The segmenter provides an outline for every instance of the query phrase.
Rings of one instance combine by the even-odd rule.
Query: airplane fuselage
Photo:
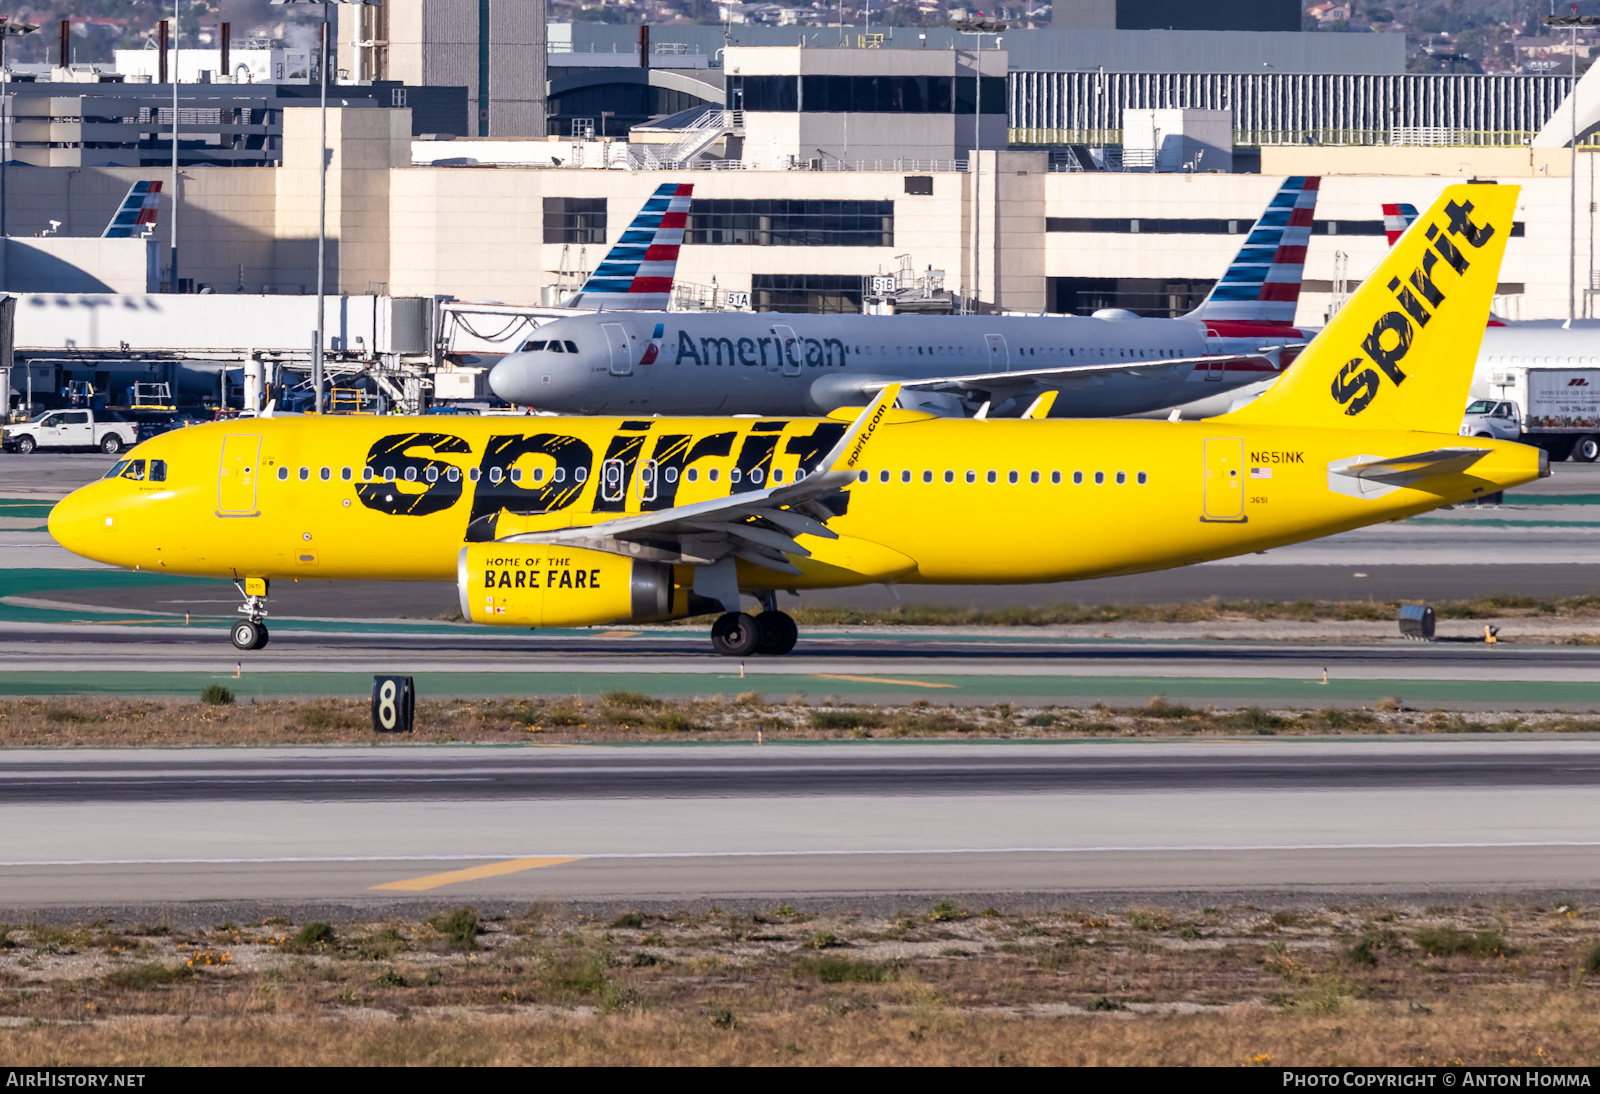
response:
[[[490,373],[493,390],[512,403],[560,413],[603,414],[816,414],[867,402],[874,383],[1108,364],[1150,362],[1215,354],[1247,354],[1301,340],[1298,330],[1265,324],[1170,319],[1069,317],[669,313],[607,313],[562,319],[542,326]],[[1067,378],[1022,386],[1027,397],[1048,387],[1061,390],[1053,412],[1056,417],[1101,417],[1135,413],[1191,401],[1277,374],[1276,353],[1257,358]],[[982,391],[956,396],[906,393],[927,408],[952,414],[983,401]],[[994,403],[1019,397],[998,385]]]

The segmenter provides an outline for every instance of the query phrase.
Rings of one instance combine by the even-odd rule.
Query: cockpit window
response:
[[[543,351],[547,345],[546,341],[540,340],[538,341],[528,341],[522,346],[522,350],[526,352],[532,352]]]
[[[142,459],[127,460],[127,466],[121,477],[137,481],[144,481],[146,462]]]
[[[553,352],[564,352],[564,350],[561,342],[553,340],[549,342],[549,350]]]
[[[164,460],[155,459],[149,462],[148,481],[155,482],[162,482],[166,481],[167,471],[167,466]]]
[[[574,341],[569,340],[565,341],[566,352],[575,354],[579,352],[578,348]],[[552,346],[555,344],[553,341]]]
[[[123,460],[116,463],[103,477],[109,479],[120,477],[125,468],[127,468],[130,461]]]

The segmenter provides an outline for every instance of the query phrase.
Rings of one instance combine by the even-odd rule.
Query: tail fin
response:
[[[1408,203],[1386,203],[1382,205],[1385,232],[1389,246],[1393,247],[1401,236],[1417,218],[1418,214],[1416,207]]]
[[[1320,183],[1320,177],[1288,177],[1252,230],[1224,276],[1189,317],[1203,320],[1244,321],[1288,325],[1293,324]]]
[[[1449,187],[1388,253],[1384,260],[1274,386],[1251,404],[1214,420],[1233,423],[1413,430],[1455,434],[1466,398],[1512,222],[1518,191],[1515,186],[1457,185]]]
[[[132,184],[119,209],[115,212],[101,238],[127,238],[142,234],[141,230],[146,224],[153,228],[156,223],[159,198],[162,187],[162,181],[140,181]]]
[[[597,310],[667,310],[677,262],[691,200],[693,185],[668,183],[660,186],[567,306]]]

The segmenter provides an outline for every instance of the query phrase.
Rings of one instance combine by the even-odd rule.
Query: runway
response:
[[[1549,739],[1483,742],[1334,741],[886,745],[871,743],[768,747],[269,749],[107,753],[41,751],[8,754],[0,764],[0,829],[9,833],[0,867],[1,913],[74,904],[331,902],[359,906],[397,901],[701,901],[736,897],[845,899],[890,894],[1342,890],[1368,894],[1600,886],[1600,742]]]

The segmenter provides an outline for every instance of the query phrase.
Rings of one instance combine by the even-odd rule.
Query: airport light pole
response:
[[[11,16],[0,16],[0,78],[5,79],[6,87],[4,102],[0,104],[0,126],[4,126],[4,132],[0,134],[0,240],[7,236],[6,171],[7,162],[11,157],[11,145],[10,136],[12,96],[9,90],[9,78],[5,73],[4,49],[6,40],[12,37],[20,37],[38,30],[38,25],[13,20]]]
[[[1542,16],[1542,24],[1554,28],[1566,27],[1570,31],[1569,46],[1571,65],[1572,87],[1567,100],[1570,110],[1571,131],[1569,181],[1569,324],[1577,317],[1576,296],[1576,205],[1577,185],[1576,174],[1578,129],[1577,120],[1578,104],[1576,94],[1578,82],[1577,72],[1576,35],[1577,28],[1600,26],[1600,16],[1581,16],[1575,14],[1567,16]],[[1590,259],[1592,268],[1594,258],[1591,254]],[[1576,12],[1575,6],[1569,10]]]
[[[320,130],[319,163],[319,199],[317,265],[316,322],[312,352],[312,382],[314,390],[314,409],[320,416],[324,411],[324,371],[326,266],[325,261],[328,151],[327,146],[327,99],[329,47],[329,4],[356,4],[362,6],[377,6],[379,0],[270,0],[274,6],[319,3],[322,7],[323,16],[319,32]]]
[[[957,21],[950,25],[959,33],[972,34],[977,39],[974,114],[973,186],[974,190],[973,263],[974,282],[972,289],[972,298],[978,314],[982,314],[981,289],[981,156],[982,145],[981,134],[983,75],[981,66],[983,46],[982,39],[985,34],[996,35],[1008,29],[1008,24],[985,20]]]

